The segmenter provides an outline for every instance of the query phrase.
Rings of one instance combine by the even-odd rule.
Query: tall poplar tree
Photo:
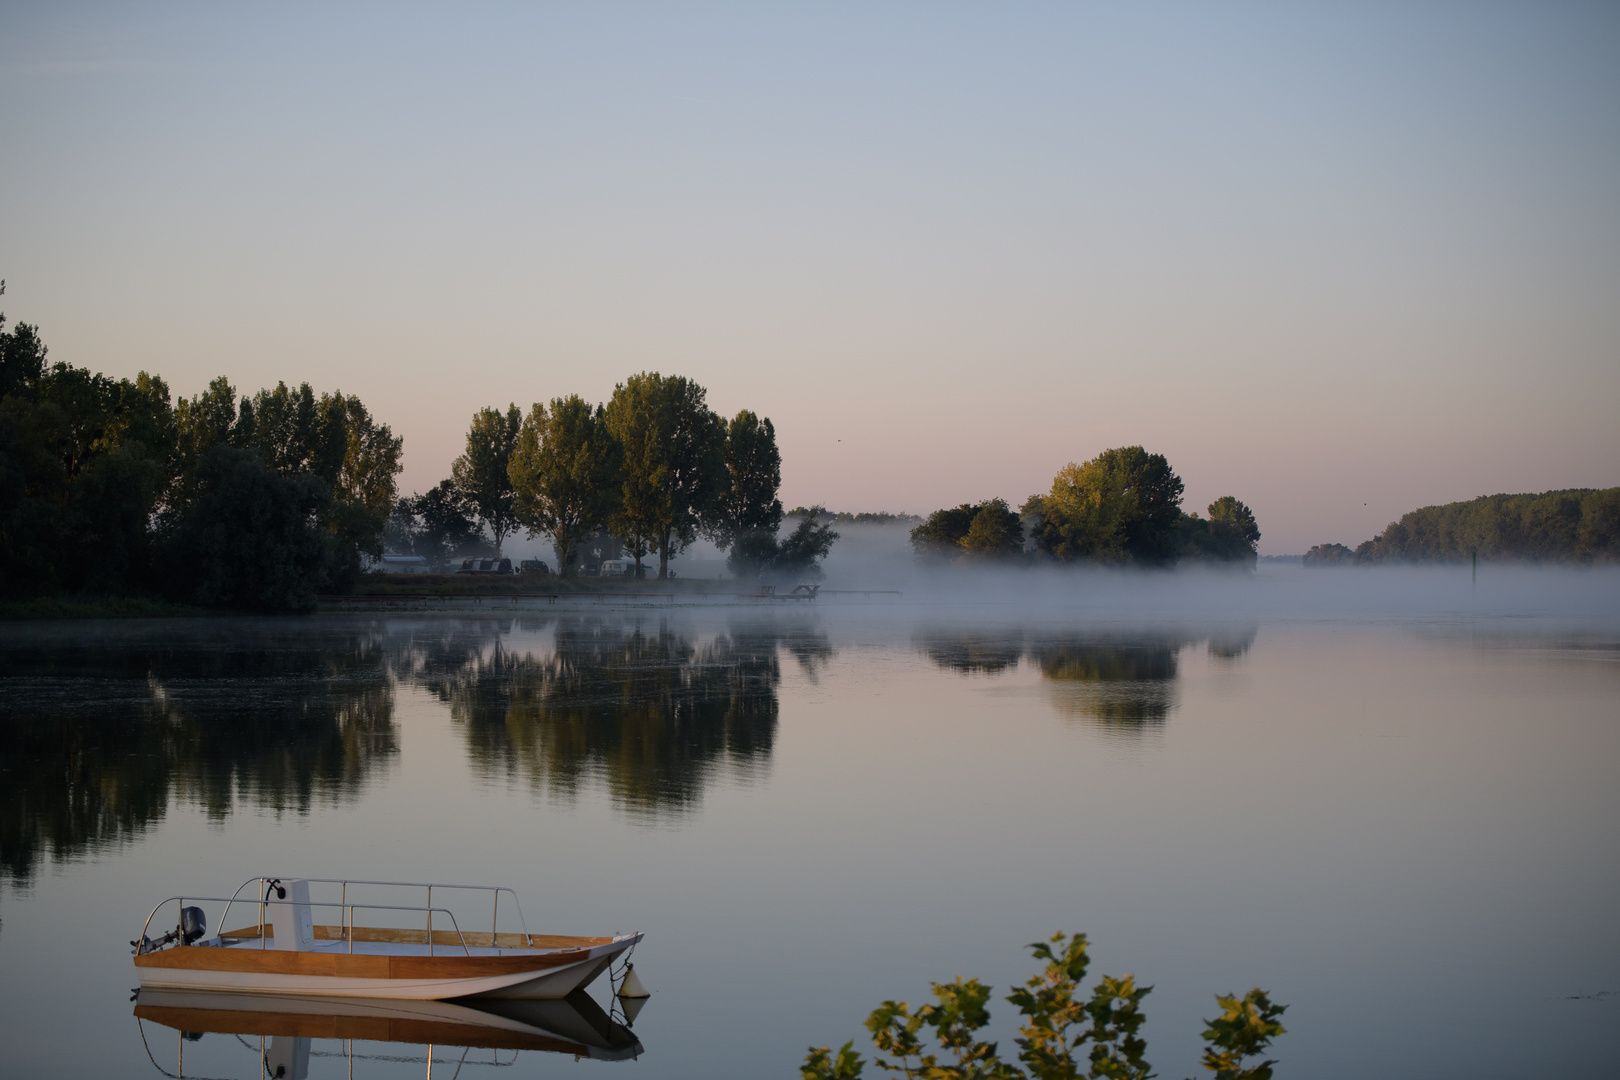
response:
[[[725,488],[724,422],[707,408],[705,388],[685,377],[643,372],[618,385],[606,409],[608,426],[624,447],[619,526],[627,536],[646,537],[659,553],[659,578],[667,578],[670,558],[695,540],[700,527],[712,520],[714,504]]]
[[[603,406],[593,407],[577,395],[552,400],[549,408],[536,402],[523,420],[509,466],[516,519],[533,533],[544,532],[552,535],[560,573],[569,574],[578,543],[610,518],[617,505],[621,448],[607,427]]]
[[[513,403],[505,413],[495,408],[483,408],[475,415],[468,431],[465,452],[452,464],[452,479],[459,494],[484,527],[489,530],[498,556],[505,539],[516,527],[513,490],[509,475],[510,456],[516,444],[523,418],[521,410]]]
[[[778,495],[781,479],[781,456],[777,447],[773,423],[745,408],[727,423],[723,456],[727,482],[715,504],[707,532],[722,549],[733,550],[742,538],[754,533],[765,533],[774,537],[783,520],[783,508]]]

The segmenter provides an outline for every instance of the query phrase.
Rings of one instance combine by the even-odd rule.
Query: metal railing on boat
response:
[[[347,890],[350,885],[397,888],[425,888],[427,905],[432,906],[432,889],[492,893],[491,947],[498,949],[498,924],[499,898],[502,893],[509,894],[517,914],[525,943],[530,937],[517,893],[511,887],[494,885],[470,885],[454,883],[410,882],[363,879],[341,879],[301,878],[311,884],[340,885],[339,905],[347,903]],[[238,899],[242,890],[256,882],[258,889],[256,903],[259,908],[259,923],[262,937],[264,922],[264,906],[268,901],[266,885],[270,882],[280,882],[282,878],[266,875],[244,881],[233,896],[231,904]],[[222,916],[222,925],[229,915],[230,902]]]

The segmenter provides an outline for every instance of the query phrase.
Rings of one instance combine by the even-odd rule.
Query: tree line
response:
[[[1587,563],[1620,561],[1620,487],[1604,489],[1570,489],[1531,494],[1501,494],[1417,509],[1390,523],[1382,533],[1352,549],[1337,543],[1316,545],[1303,557],[1306,567],[1400,563],[1462,562],[1477,557],[1495,561],[1568,562]]]
[[[318,592],[352,584],[365,556],[381,555],[383,529],[394,499],[402,441],[373,419],[358,397],[335,391],[317,396],[307,382],[292,390],[285,384],[240,397],[225,377],[216,378],[201,394],[173,401],[163,379],[143,371],[132,381],[48,361],[37,327],[21,322],[8,331],[0,314],[0,548],[8,557],[0,594],[9,598],[78,593],[105,595],[162,594],[184,602],[269,609],[311,607]]]
[[[1017,512],[1001,497],[937,510],[909,533],[914,552],[923,562],[962,561],[1036,561],[1168,568],[1183,559],[1254,566],[1260,532],[1251,508],[1232,496],[1223,496],[1207,506],[1208,518],[1181,510],[1183,484],[1164,456],[1136,446],[1109,449],[1083,464],[1070,463],[1057,472],[1049,492],[1030,496]]]
[[[785,515],[779,496],[781,459],[772,422],[745,408],[728,420],[707,408],[705,388],[688,378],[643,371],[617,384],[608,403],[591,404],[576,394],[535,403],[526,413],[517,406],[481,409],[472,419],[463,453],[453,463],[450,477],[429,492],[398,500],[388,532],[394,548],[442,564],[486,544],[495,554],[518,529],[551,538],[560,573],[577,573],[582,551],[633,560],[635,575],[643,575],[642,560],[656,554],[660,580],[669,577],[669,561],[703,535],[728,552],[727,567],[738,576],[814,576],[837,536],[821,507],[801,508],[797,527],[778,538]]]

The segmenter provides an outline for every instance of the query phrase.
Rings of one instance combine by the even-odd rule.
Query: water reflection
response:
[[[43,860],[67,861],[134,838],[164,815],[172,800],[198,806],[217,821],[241,804],[278,811],[307,812],[315,801],[339,802],[354,799],[368,776],[398,751],[393,722],[394,692],[386,671],[381,635],[370,629],[332,634],[288,633],[285,626],[235,623],[150,632],[116,632],[78,637],[54,633],[5,640],[0,651],[0,681],[7,705],[0,731],[0,872],[13,886],[27,883]]]
[[[538,619],[312,620],[214,620],[179,623],[11,628],[0,634],[0,682],[6,705],[0,724],[0,880],[25,885],[44,860],[67,861],[137,837],[176,803],[194,805],[218,821],[242,806],[306,814],[316,802],[349,801],[398,751],[394,716],[396,686],[421,686],[445,701],[465,734],[473,766],[485,776],[520,778],[567,799],[585,783],[602,782],[618,806],[642,813],[691,807],[717,774],[747,777],[768,765],[776,733],[783,654],[814,679],[834,650],[811,620],[755,615],[708,634],[666,619],[561,614]]]
[[[692,806],[718,772],[746,778],[768,764],[776,732],[783,651],[813,677],[834,651],[828,639],[810,624],[759,619],[731,623],[725,630],[703,638],[683,624],[617,616],[564,615],[551,620],[530,620],[523,629],[551,632],[549,647],[526,651],[510,648],[498,637],[486,647],[449,639],[440,653],[412,662],[419,680],[449,705],[453,720],[464,726],[473,766],[487,777],[521,778],[556,797],[573,798],[583,783],[601,782],[620,808],[650,813]]]
[[[1256,625],[1223,626],[1213,631],[1114,631],[1108,630],[1034,631],[1012,628],[976,628],[934,627],[913,634],[913,646],[942,668],[966,674],[1000,674],[1026,662],[1037,669],[1050,690],[1054,706],[1063,714],[1124,731],[1143,730],[1163,722],[1177,706],[1178,659],[1185,648],[1206,642],[1209,654],[1221,662],[1240,659],[1256,640]]]
[[[1067,715],[1126,728],[1162,723],[1177,704],[1176,680],[1178,652],[1187,642],[1170,635],[1116,639],[1065,639],[1041,641],[1030,646],[1030,659],[1052,685],[1054,706]]]
[[[513,1065],[521,1051],[570,1055],[576,1059],[628,1060],[645,1052],[633,1032],[581,991],[561,1000],[451,1002],[264,996],[161,990],[141,990],[133,1013],[149,1060],[166,1076],[196,1075],[200,1064],[206,1070],[303,1080],[312,1074],[353,1074],[355,1062],[425,1062],[451,1065]]]
[[[1017,665],[1023,653],[1024,641],[1022,632],[1007,630],[985,632],[960,628],[931,628],[913,633],[913,645],[940,667],[964,674],[998,674]]]

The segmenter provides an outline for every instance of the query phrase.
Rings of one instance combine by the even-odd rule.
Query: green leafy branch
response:
[[[879,1055],[872,1060],[882,1070],[914,1080],[1144,1080],[1153,1076],[1140,1030],[1146,1019],[1141,1004],[1152,987],[1138,987],[1133,976],[1103,976],[1084,998],[1082,987],[1090,963],[1086,935],[1059,935],[1029,946],[1035,959],[1046,961],[1043,970],[1007,995],[1022,1017],[1017,1039],[1019,1064],[1001,1059],[997,1044],[980,1039],[977,1034],[989,1023],[990,988],[975,978],[931,985],[936,1002],[913,1009],[906,1002],[886,1001],[868,1017],[866,1024]],[[1221,1080],[1270,1080],[1275,1062],[1269,1059],[1247,1067],[1243,1062],[1263,1054],[1284,1029],[1278,1019],[1287,1006],[1276,1005],[1257,987],[1242,997],[1216,996],[1224,1014],[1205,1023],[1203,1066]],[[866,1063],[850,1041],[834,1052],[827,1047],[810,1048],[801,1070],[802,1080],[860,1080]]]

